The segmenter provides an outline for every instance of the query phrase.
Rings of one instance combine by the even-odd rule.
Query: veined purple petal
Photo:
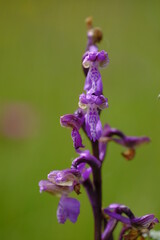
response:
[[[67,195],[72,191],[73,191],[73,187],[65,186],[59,186],[47,180],[42,180],[39,182],[40,192],[46,191],[45,192],[51,193],[50,194],[58,196]]]
[[[73,198],[66,197],[62,197],[59,202],[58,208],[57,211],[57,218],[59,223],[64,224],[68,218],[72,223],[74,223],[76,222],[80,212],[80,205],[79,201]]]
[[[152,225],[157,224],[155,223],[159,223],[158,219],[156,218],[155,217],[153,214],[149,214],[138,218],[137,217],[131,220],[131,224],[135,226],[136,227],[148,229],[150,229],[150,226],[152,229]]]
[[[74,148],[77,149],[81,147],[84,148],[84,144],[83,146],[82,141],[81,135],[80,135],[78,130],[75,128],[73,128],[71,135],[73,142]]]
[[[90,139],[94,141],[94,142],[100,138],[102,131],[102,127],[99,116],[97,108],[95,105],[96,104],[91,104],[89,108],[85,117],[86,129],[87,134]]]
[[[63,116],[61,116],[60,121],[61,125],[64,127],[71,127],[72,129],[71,138],[72,136],[73,144],[76,150],[81,147],[84,147],[82,143],[82,140],[78,130],[80,129],[83,124],[84,120],[84,116],[82,112],[82,109],[80,112],[79,108],[75,113],[76,114],[67,114]]]
[[[91,66],[88,72],[85,83],[84,88],[84,90],[88,92],[90,94],[94,94],[98,95],[102,94],[103,88],[103,86],[101,76],[99,71],[97,67],[98,66],[92,65],[94,66]]]
[[[65,115],[60,117],[60,122],[61,126],[65,127],[69,127],[73,128],[80,129],[81,125],[83,124],[83,120],[79,118],[76,116],[74,115],[76,114],[67,114]]]
[[[79,183],[81,177],[81,173],[78,170],[74,169],[67,169],[63,170],[60,171],[60,170],[53,171],[48,174],[48,180],[53,183],[60,186],[74,186],[74,185]]]

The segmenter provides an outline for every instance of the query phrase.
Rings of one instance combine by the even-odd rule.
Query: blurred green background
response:
[[[112,126],[120,129],[129,135],[146,135],[152,138],[151,143],[138,149],[135,159],[130,162],[125,161],[121,155],[122,147],[110,143],[107,158],[103,167],[103,206],[107,206],[114,202],[126,204],[139,216],[149,213],[153,213],[160,218],[160,126],[160,101],[156,98],[160,92],[160,69],[159,65],[160,47],[160,1],[143,0],[127,1],[129,0],[83,1],[26,0],[4,1],[0,0],[0,179],[1,196],[0,201],[0,239],[6,240],[51,239],[61,240],[82,239],[93,239],[93,224],[91,208],[83,188],[80,197],[81,205],[81,212],[78,222],[74,225],[67,221],[65,225],[58,225],[56,217],[56,213],[58,202],[57,198],[44,193],[40,195],[38,185],[39,180],[45,179],[50,170],[68,168],[76,155],[72,145],[70,130],[62,128],[59,123],[60,114],[73,113],[77,107],[78,97],[83,91],[84,78],[81,68],[81,59],[86,43],[86,30],[84,21],[87,16],[93,16],[95,26],[100,26],[103,30],[104,38],[99,48],[108,51],[110,63],[107,69],[101,69],[104,87],[104,94],[109,100],[109,108],[101,114],[103,124],[107,122]],[[82,132],[83,141],[87,148],[91,147]]]

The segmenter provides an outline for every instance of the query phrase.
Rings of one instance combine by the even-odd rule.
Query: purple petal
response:
[[[86,129],[87,134],[90,139],[94,141],[94,142],[100,138],[102,131],[102,127],[99,116],[97,108],[96,108],[93,103],[93,105],[90,105],[90,106],[85,117]]]
[[[117,213],[122,214],[123,213],[127,215],[130,219],[133,219],[135,217],[131,210],[130,211],[129,207],[125,206],[126,205],[118,204],[114,203],[114,204],[109,205],[108,209],[116,212]]]
[[[83,104],[87,104],[86,105],[88,104],[88,99],[87,99],[85,94],[83,92],[79,97],[79,102]]]
[[[104,109],[108,107],[108,99],[106,98],[102,95],[99,96],[98,95],[95,101],[95,103],[98,107],[99,106],[100,109]]]
[[[76,114],[67,114],[65,115],[60,117],[60,122],[61,126],[65,127],[69,127],[73,128],[80,129],[81,125],[82,127],[83,122],[84,121],[76,116],[74,115]]]
[[[82,143],[82,140],[78,130],[80,129],[83,124],[84,120],[84,116],[82,112],[82,111],[78,110],[74,113],[76,114],[67,114],[63,116],[60,118],[60,122],[63,127],[71,127],[72,129],[72,131],[71,136],[73,140],[73,144],[76,150],[77,149],[80,147],[84,147]]]
[[[131,224],[137,227],[141,228],[150,229],[150,226],[152,229],[152,225],[153,225],[159,222],[157,218],[154,218],[156,217],[152,214],[150,214],[137,218],[135,218],[131,220]]]
[[[105,210],[104,208],[104,213],[113,218],[114,219],[115,219],[125,224],[130,224],[130,220],[127,218],[123,216],[122,215],[115,212],[110,211],[107,207]]]
[[[92,65],[94,66],[91,66],[89,70],[87,75],[85,84],[84,89],[86,91],[88,91],[88,93],[93,94],[99,95],[102,94],[103,86],[101,76],[99,71],[97,67],[97,66]]]
[[[64,224],[68,218],[72,223],[74,223],[76,222],[80,212],[80,205],[79,201],[73,198],[66,197],[62,197],[59,202],[58,208],[57,211],[57,216],[58,222]]]
[[[60,186],[56,185],[53,183],[47,180],[42,180],[39,182],[40,192],[44,191],[49,193],[53,195],[61,196],[62,195],[66,195],[70,193],[72,190],[73,192],[73,187],[65,186]]]
[[[84,145],[82,144],[82,140],[78,130],[75,128],[73,128],[71,135],[73,142],[74,148],[77,149],[81,147],[84,148]]]
[[[119,130],[115,128],[111,128],[109,124],[106,124],[103,129],[102,137],[110,137],[111,139],[112,136],[116,136],[123,139],[124,137],[125,139],[125,135]]]
[[[122,136],[124,136],[119,130],[117,133],[117,130],[112,128],[111,128],[109,124],[106,124],[103,129],[101,137],[99,140],[99,157],[101,161],[103,161],[105,157],[106,154],[107,144],[109,140],[112,140],[112,135],[116,134],[120,135],[119,134]]]
[[[106,227],[102,235],[102,239],[112,239],[110,238],[118,222],[118,221],[114,219],[110,219],[108,222]]]
[[[88,54],[87,59],[92,62],[96,61],[97,59],[97,52],[93,51],[95,52],[90,52],[92,51],[88,52]]]
[[[102,95],[96,96],[97,95],[87,94],[85,95],[84,93],[80,95],[79,99],[80,103],[85,104],[89,106],[90,104],[94,104],[101,109],[102,108],[108,107],[108,99],[106,98]]]
[[[81,177],[81,173],[78,170],[74,169],[67,169],[63,170],[59,171],[60,170],[50,172],[48,175],[48,180],[53,183],[60,186],[75,186],[73,185],[78,184]]]
[[[99,144],[99,158],[102,162],[104,159],[106,154],[107,144],[108,143],[104,143],[100,141]]]
[[[86,169],[86,164],[84,163],[82,163],[78,165],[77,168],[81,173],[82,177],[84,181],[88,179],[92,171],[91,167],[87,168]]]
[[[145,136],[143,137],[127,136],[123,137],[125,138],[119,139],[114,139],[113,137],[113,140],[117,143],[130,148],[133,148],[142,144],[145,143],[149,142],[150,140],[149,138]]]
[[[99,52],[97,57],[98,63],[99,61],[99,66],[101,67],[105,67],[109,64],[109,60],[108,53],[103,50],[104,51]]]
[[[101,137],[99,141],[99,153],[101,162],[103,160],[105,156],[107,143],[110,141],[112,141],[116,142],[116,143],[126,147],[129,148],[128,150],[121,154],[128,160],[131,160],[134,156],[135,155],[135,151],[134,148],[144,143],[146,143],[150,141],[149,137],[143,137],[125,136],[124,133],[117,129],[113,128],[111,128],[107,123],[104,127]]]

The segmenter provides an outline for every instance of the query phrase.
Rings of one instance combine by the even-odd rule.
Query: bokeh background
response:
[[[67,221],[65,225],[58,225],[56,217],[58,199],[45,193],[40,195],[38,185],[39,180],[45,179],[50,170],[68,168],[76,155],[72,145],[70,130],[62,128],[59,123],[59,116],[68,113],[73,113],[77,106],[79,94],[83,91],[84,78],[81,67],[81,59],[86,43],[86,30],[84,21],[87,16],[93,16],[95,26],[100,26],[103,30],[104,38],[99,48],[108,51],[110,62],[109,66],[101,71],[104,84],[104,94],[109,100],[109,108],[101,114],[102,123],[107,123],[122,130],[129,135],[146,135],[151,137],[152,142],[138,149],[135,159],[129,162],[125,161],[121,155],[122,147],[111,143],[108,150],[108,155],[103,168],[103,206],[107,206],[114,202],[126,204],[139,216],[149,213],[153,213],[160,218],[160,102],[157,97],[160,92],[160,1],[142,0],[129,1],[127,0],[83,1],[28,0],[18,1],[0,0],[0,7],[0,188],[1,192],[0,203],[0,239],[4,240],[53,239],[59,240],[64,239],[68,240],[77,239],[93,239],[93,223],[91,209],[84,190],[79,197],[81,204],[81,212],[78,221],[75,225]],[[91,147],[82,132],[83,141],[87,148]]]

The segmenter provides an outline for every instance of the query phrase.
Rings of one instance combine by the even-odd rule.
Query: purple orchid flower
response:
[[[86,109],[85,120],[85,127],[88,137],[95,142],[97,140],[101,137],[102,131],[102,127],[101,122],[99,116],[99,111],[108,107],[108,99],[106,98],[102,95],[98,96],[87,94],[88,95],[82,94],[81,94],[79,98],[79,107],[83,109]]]
[[[57,212],[57,218],[59,223],[64,223],[68,217],[71,222],[75,223],[79,214],[80,210],[80,205],[79,201],[73,198],[68,198],[68,194],[74,191],[78,194],[80,194],[80,184],[81,174],[79,170],[77,169],[66,169],[64,170],[58,171],[53,171],[48,174],[48,180],[42,180],[39,182],[40,192],[44,191],[50,193],[59,197],[61,197],[58,207]]]
[[[40,192],[44,191],[52,193],[53,195],[65,195],[76,189],[77,189],[77,184],[78,186],[80,185],[81,175],[80,171],[77,169],[64,169],[66,170],[61,170],[51,171],[48,175],[48,180],[43,180],[39,182]],[[76,191],[77,195],[78,194],[81,193]],[[57,193],[58,190],[58,194]]]
[[[61,197],[61,199],[60,199],[57,211],[57,218],[59,223],[64,224],[68,218],[72,223],[74,223],[76,222],[80,212],[80,204],[78,200],[73,198],[65,197]]]
[[[141,217],[135,217],[131,210],[126,206],[125,205],[115,204],[111,204],[109,207],[104,209],[104,213],[108,215],[111,219],[122,222],[124,225],[124,227],[122,229],[119,240],[122,240],[125,235],[125,239],[132,240],[137,239],[138,237],[143,235],[143,233],[147,233],[152,229],[155,224],[159,222],[158,220],[153,214],[149,214]],[[121,215],[124,214],[126,215],[126,217]],[[106,237],[107,233],[105,236]]]
[[[114,142],[123,146],[127,148],[127,150],[121,154],[128,160],[132,160],[135,155],[135,148],[140,145],[146,143],[150,141],[150,140],[148,137],[144,136],[140,137],[130,136],[126,136],[124,133],[117,129],[113,128],[112,128],[107,124],[106,124],[103,129],[103,131],[100,139],[99,140],[99,155],[101,162],[104,158],[106,153],[107,143],[111,141],[115,141]]]
[[[89,94],[101,95],[103,90],[103,86],[101,77],[100,73],[98,69],[99,65],[100,67],[104,67],[108,65],[109,61],[108,55],[105,51],[97,52],[93,51],[95,52],[86,52],[83,57],[83,61],[82,63],[84,68],[89,68],[84,87],[84,90]]]
[[[79,133],[79,130],[83,124],[84,121],[84,117],[81,110],[81,116],[78,110],[75,114],[67,114],[63,116],[60,117],[60,122],[61,126],[66,127],[70,127],[72,130],[71,136],[73,141],[73,144],[75,149],[79,149],[81,146],[83,149],[84,145],[82,143],[82,139]]]

